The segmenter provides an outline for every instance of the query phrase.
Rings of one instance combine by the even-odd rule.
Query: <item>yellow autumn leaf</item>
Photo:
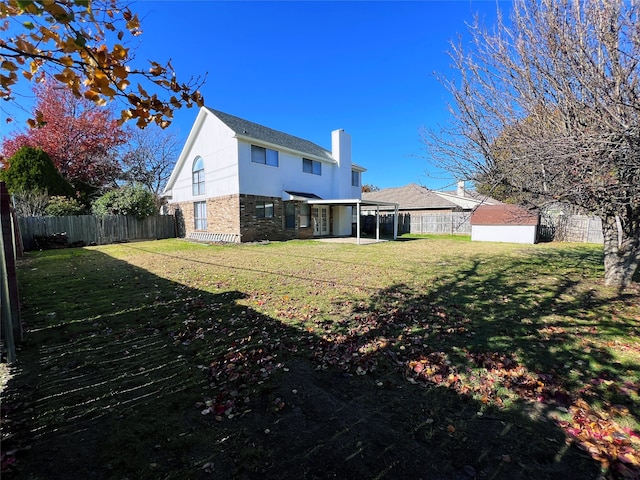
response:
[[[76,79],[76,75],[75,72],[68,68],[66,68],[61,72],[59,73],[54,75],[54,78],[61,82],[66,84],[70,86],[74,83]]]
[[[16,40],[15,44],[17,48],[23,52],[28,55],[33,55],[31,54],[37,53],[37,49],[34,46],[34,45],[29,42],[25,41],[23,37],[21,37]]]
[[[2,86],[2,88],[7,88],[7,87],[16,83],[16,77],[15,73],[8,76],[6,76],[2,74],[0,74],[0,86]]]
[[[58,4],[54,2],[49,0],[45,0],[43,3],[46,11],[53,16],[56,21],[63,23],[69,23],[72,17],[67,10]]]
[[[129,81],[125,79],[117,83],[117,87],[118,89],[123,91],[127,89],[130,84],[130,82]]]
[[[109,80],[105,72],[99,69],[95,69],[93,76],[93,81],[92,83],[100,87],[107,86],[109,82]]]
[[[134,117],[131,111],[127,109],[128,110],[122,110],[121,113],[121,118],[126,121],[127,120],[129,120]]]
[[[0,66],[3,70],[6,70],[12,72],[17,70],[18,68],[13,62],[6,60],[2,62],[2,63]]]
[[[64,56],[59,58],[60,63],[68,67],[70,67],[72,66],[74,62],[72,58],[69,56]]]
[[[123,45],[116,44],[113,48],[111,56],[118,60],[123,60],[127,58],[128,54],[128,49],[122,46]]]
[[[131,19],[127,21],[126,26],[126,28],[130,31],[137,30],[140,26],[140,25],[137,13]]]
[[[146,92],[140,84],[138,84],[138,90],[143,97],[149,97],[148,93]]]
[[[61,43],[62,51],[65,53],[70,53],[74,52],[78,50],[78,47],[74,39],[70,38],[66,38],[62,44]]]
[[[38,12],[38,6],[33,2],[31,3],[27,4],[22,4],[19,8],[22,14],[22,12],[23,12],[31,14],[37,14]]]
[[[98,93],[92,90],[86,90],[83,95],[84,95],[85,98],[92,101],[97,101],[100,97]]]
[[[100,89],[100,93],[105,96],[109,97],[113,97],[118,93],[109,85],[107,85],[107,86]]]
[[[112,70],[115,76],[121,79],[125,79],[129,75],[129,71],[128,68],[122,65],[119,64],[114,66]]]

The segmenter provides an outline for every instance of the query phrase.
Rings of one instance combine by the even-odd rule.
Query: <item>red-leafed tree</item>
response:
[[[47,153],[62,176],[75,186],[86,184],[94,188],[113,185],[121,172],[117,151],[118,147],[127,141],[128,135],[119,125],[112,111],[82,98],[75,97],[68,89],[60,88],[51,81],[35,86],[36,102],[34,110],[40,112],[42,121],[39,127],[18,133],[3,142],[1,151],[2,161],[7,168],[12,155],[24,146],[40,148]]]

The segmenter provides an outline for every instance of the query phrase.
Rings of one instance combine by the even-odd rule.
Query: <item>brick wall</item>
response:
[[[234,234],[240,234],[239,204],[240,200],[238,195],[227,196],[207,199],[207,232],[213,233]],[[178,236],[187,237],[195,231],[194,205],[194,201],[169,204],[168,210],[170,214],[175,214],[178,221]]]
[[[277,241],[295,239],[307,239],[313,237],[313,222],[307,227],[299,227],[300,203],[296,201],[295,210],[295,228],[285,228],[284,203],[281,198],[242,194],[207,199],[207,232],[214,234],[240,234],[241,242],[249,242],[267,240]],[[194,201],[172,204],[168,206],[169,213],[176,215],[178,223],[178,236],[187,237],[194,232]],[[273,203],[273,218],[257,218],[256,211],[257,202]]]
[[[280,198],[274,197],[268,197],[253,195],[240,195],[240,228],[243,242],[248,242],[266,240],[285,240],[286,236],[284,232],[284,207],[283,202]],[[273,203],[273,218],[257,218],[256,213],[256,204],[259,202]]]

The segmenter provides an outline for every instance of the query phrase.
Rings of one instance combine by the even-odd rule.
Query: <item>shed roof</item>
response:
[[[502,204],[500,205],[481,205],[476,208],[471,217],[470,221],[471,225],[539,225],[539,215],[538,213],[516,205]]]

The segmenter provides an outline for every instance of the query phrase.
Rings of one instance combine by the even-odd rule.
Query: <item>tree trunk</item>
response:
[[[605,285],[616,287],[621,290],[628,286],[631,282],[640,262],[640,229],[636,222],[632,222],[624,228],[620,217],[613,216],[602,217],[602,225],[604,240],[604,255]]]

